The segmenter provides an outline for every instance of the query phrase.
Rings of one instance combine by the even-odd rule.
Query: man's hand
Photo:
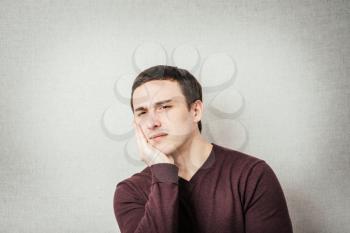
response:
[[[154,147],[149,143],[140,126],[134,121],[133,124],[137,141],[139,151],[142,162],[143,161],[149,166],[159,163],[169,163],[174,164],[174,159],[170,156],[168,156],[163,153]]]

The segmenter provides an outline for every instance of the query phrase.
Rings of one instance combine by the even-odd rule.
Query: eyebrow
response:
[[[168,103],[174,100],[172,99],[169,99],[165,100],[159,101],[154,104],[154,106],[158,106],[163,104]],[[142,106],[137,108],[134,110],[134,112],[141,111],[145,110],[146,108]]]

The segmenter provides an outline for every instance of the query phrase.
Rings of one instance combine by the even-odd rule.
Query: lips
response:
[[[163,136],[166,136],[168,134],[164,133],[157,133],[159,134],[155,134],[150,137],[150,139],[155,139],[159,138]]]

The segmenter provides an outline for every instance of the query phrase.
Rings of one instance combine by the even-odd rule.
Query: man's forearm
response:
[[[124,184],[117,186],[115,198],[115,213],[121,233],[136,233],[157,232],[161,233],[166,232],[177,232],[178,206],[178,170],[176,166],[172,164],[165,164],[156,164],[151,166],[152,176],[152,180],[151,189],[146,203],[142,203],[137,197],[137,193],[131,191],[131,189]]]

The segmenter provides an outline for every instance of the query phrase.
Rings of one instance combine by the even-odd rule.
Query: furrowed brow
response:
[[[154,104],[154,106],[158,106],[163,104],[168,103],[173,101],[173,99],[169,99],[165,100],[159,101]],[[148,109],[142,106],[137,108],[136,107],[135,112],[147,110],[145,109]]]

